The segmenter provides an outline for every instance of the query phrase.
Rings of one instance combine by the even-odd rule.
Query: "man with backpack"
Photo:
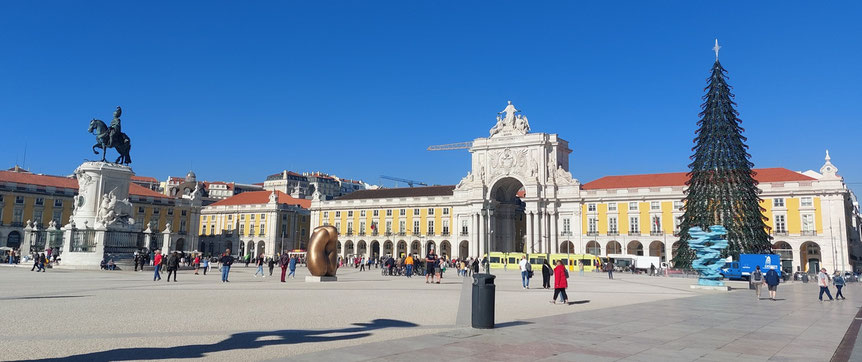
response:
[[[532,272],[531,266],[524,255],[519,263],[522,280],[522,285],[524,289],[529,289],[529,272]]]
[[[750,286],[755,290],[756,298],[758,301],[760,300],[761,290],[760,288],[763,283],[764,285],[763,276],[761,271],[760,266],[756,266],[755,271],[751,273],[750,278]]]

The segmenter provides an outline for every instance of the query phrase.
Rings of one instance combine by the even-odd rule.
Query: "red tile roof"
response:
[[[78,188],[78,183],[76,179],[68,177],[34,174],[27,172],[0,171],[0,182],[7,182],[20,184],[24,185],[25,184],[49,187],[76,189]]]
[[[433,186],[405,188],[373,189],[375,190],[359,190],[337,198],[336,200],[371,199],[391,198],[412,197],[435,196],[452,196],[456,185],[447,185],[445,186]]]
[[[133,181],[146,182],[155,183],[159,183],[159,182],[156,178],[152,177],[142,176],[132,176],[131,179]]]
[[[244,205],[265,204],[269,202],[269,197],[272,192],[270,191],[251,191],[238,194],[212,204],[209,206],[221,206]],[[289,195],[279,191],[275,191],[278,197],[277,202],[280,204],[297,205],[306,209],[310,208],[311,204],[311,200],[294,198]]]
[[[638,175],[606,176],[582,185],[582,189],[586,190],[605,189],[638,188],[649,187],[674,186],[684,186],[689,179],[688,175],[684,172],[676,173],[646,174]],[[755,178],[759,183],[793,181],[814,181],[815,179],[797,172],[783,168],[764,168],[760,169],[754,169],[755,173]]]
[[[25,184],[49,187],[73,189],[78,190],[78,183],[75,178],[49,175],[44,175],[28,173],[4,171],[0,171],[0,182],[7,182],[21,184]],[[133,183],[130,183],[129,192],[131,195],[147,197],[162,198],[170,198],[170,197]]]
[[[208,181],[204,181],[203,184],[206,189],[209,190],[209,186],[214,184],[221,185],[226,185],[226,189],[229,190],[233,190],[234,188],[234,183],[230,182],[232,183],[217,181],[210,182]]]

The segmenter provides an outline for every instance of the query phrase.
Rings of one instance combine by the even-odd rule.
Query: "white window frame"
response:
[[[660,201],[651,201],[650,204],[650,210],[655,211],[660,211],[661,209],[661,205]]]
[[[616,216],[612,216],[608,218],[608,233],[619,233],[618,223],[618,219]]]
[[[596,203],[588,203],[587,206],[587,211],[590,212],[595,212],[597,209]]]
[[[778,208],[784,208],[785,206],[785,199],[783,198],[774,198],[773,201],[773,207]]]
[[[588,220],[588,233],[592,234],[596,234],[598,232],[597,229],[597,218],[593,217],[589,217]]]
[[[637,235],[641,233],[640,228],[639,222],[640,216],[638,215],[633,215],[635,216],[630,215],[629,218],[629,228],[628,233]]]
[[[800,207],[813,207],[814,205],[813,201],[813,197],[809,196],[804,196],[800,198]]]
[[[613,203],[608,203],[608,211],[617,211],[617,203],[615,203],[611,202]]]
[[[639,211],[639,203],[637,202],[629,202],[628,209],[630,211]]]

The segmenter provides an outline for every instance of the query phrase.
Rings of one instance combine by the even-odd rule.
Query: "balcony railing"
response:
[[[585,234],[588,236],[598,236],[598,232],[593,231],[589,231]]]
[[[641,236],[641,235],[640,231],[629,231],[627,235],[632,236]]]
[[[390,231],[386,231],[385,234],[385,236],[391,236],[392,234],[392,232]]]
[[[801,231],[801,235],[806,236],[816,236],[817,234],[817,232],[813,230],[810,230],[806,231]]]
[[[462,236],[467,236],[468,234],[468,232],[466,231],[461,231],[460,234]]]
[[[365,236],[366,234],[366,232],[364,231],[360,231],[359,234],[359,236]]]
[[[374,236],[378,236],[379,234],[379,232],[375,230],[373,231],[372,231],[371,235]]]
[[[449,231],[443,231],[441,234],[441,236],[450,236],[450,235]]]
[[[775,236],[788,236],[788,232],[786,231],[774,231],[773,234]]]
[[[610,231],[606,234],[609,236],[618,236],[619,234],[619,232],[617,231]]]
[[[559,235],[564,236],[571,236],[574,234],[570,231],[564,231]]]
[[[397,234],[400,236],[406,236],[406,232],[402,231]]]
[[[23,222],[12,222],[10,225],[10,226],[15,227],[24,227]]]
[[[348,230],[346,234],[347,236],[351,236],[353,235],[353,231],[352,230]]]
[[[420,232],[419,231],[415,231],[411,234],[414,236],[420,236]]]
[[[664,232],[662,231],[651,231],[650,234],[652,236],[663,236],[664,234]]]

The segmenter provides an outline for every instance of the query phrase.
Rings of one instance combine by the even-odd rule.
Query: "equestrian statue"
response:
[[[129,137],[125,133],[121,132],[121,122],[120,117],[122,113],[122,109],[119,105],[114,112],[114,117],[109,127],[103,121],[94,118],[90,123],[88,131],[96,136],[97,142],[92,148],[94,154],[98,154],[97,147],[102,149],[102,162],[106,162],[106,154],[108,148],[113,148],[120,154],[114,163],[129,165],[132,162],[129,154],[131,146]]]

